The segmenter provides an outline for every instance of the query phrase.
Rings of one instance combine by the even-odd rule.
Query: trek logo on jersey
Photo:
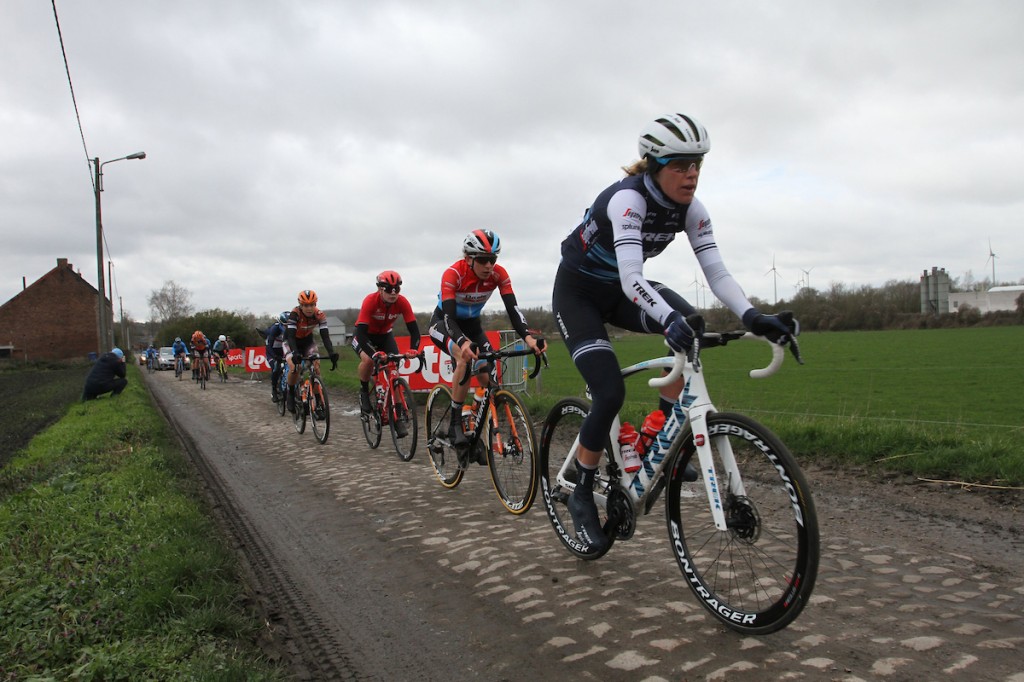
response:
[[[632,301],[636,303],[638,299],[641,299],[652,307],[656,304],[652,296],[641,286],[639,282],[634,282],[633,287],[637,294]]]

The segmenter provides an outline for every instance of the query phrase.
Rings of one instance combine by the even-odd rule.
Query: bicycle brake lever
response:
[[[795,336],[790,335],[788,343],[789,348],[797,363],[803,366],[804,362],[800,353],[800,349]]]

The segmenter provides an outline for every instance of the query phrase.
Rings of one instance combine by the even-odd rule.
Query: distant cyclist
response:
[[[151,342],[146,350],[145,354],[148,368],[159,369],[159,353]]]
[[[182,341],[181,337],[176,337],[172,345],[172,353],[175,359],[175,364],[178,358],[181,358],[183,363],[182,367],[184,367],[185,358],[188,358],[188,346]]]
[[[225,360],[226,362],[229,348],[228,338],[222,334],[218,338],[213,344],[212,349],[214,355]]]
[[[211,346],[208,338],[201,330],[196,330],[192,335],[190,341],[193,359],[192,366],[192,376],[193,380],[198,380],[198,373],[201,363],[205,362],[208,370],[211,353]]]
[[[277,321],[268,328],[265,333],[266,339],[266,359],[272,370],[271,384],[272,392],[272,401],[275,403],[284,398],[278,394],[280,378],[284,368],[284,354],[283,347],[286,336],[286,325],[290,315],[290,311],[283,311],[278,317]]]
[[[476,361],[479,349],[492,350],[482,326],[480,316],[484,306],[496,289],[499,293],[514,329],[534,353],[540,354],[544,347],[528,331],[525,317],[518,306],[509,275],[504,267],[495,263],[502,247],[498,235],[490,230],[478,229],[468,233],[463,242],[463,258],[450,265],[442,275],[437,307],[430,321],[429,333],[436,346],[455,360],[452,390],[452,406],[449,438],[453,445],[460,446],[468,444],[462,425],[461,410],[470,387],[469,382],[460,384],[468,363]],[[488,383],[492,366],[481,368],[481,383]]]
[[[373,364],[372,357],[375,352],[382,351],[396,355],[399,351],[392,329],[399,316],[404,320],[409,332],[410,348],[406,353],[407,357],[417,357],[421,336],[413,310],[407,298],[400,294],[402,279],[398,272],[388,269],[378,274],[376,279],[377,291],[366,296],[363,301],[355,325],[352,346],[359,360],[357,375],[360,382],[359,398],[361,410],[366,414],[372,410],[369,392],[369,382]],[[401,422],[397,425],[400,437],[404,437],[405,424]]]
[[[304,290],[299,292],[297,306],[290,312],[286,327],[286,340],[283,348],[289,364],[287,407],[292,414],[296,411],[295,396],[298,374],[297,368],[304,358],[315,353],[317,349],[313,331],[318,329],[328,355],[332,362],[332,370],[336,368],[339,356],[335,351],[330,336],[325,313],[317,307],[318,297],[314,290]]]

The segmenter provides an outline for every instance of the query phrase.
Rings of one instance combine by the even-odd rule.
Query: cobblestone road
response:
[[[809,472],[821,523],[822,555],[818,584],[809,606],[789,629],[763,638],[744,637],[716,625],[696,602],[675,565],[667,540],[661,504],[639,521],[636,535],[596,562],[579,562],[567,554],[555,538],[539,501],[523,518],[502,512],[484,467],[471,468],[460,488],[446,491],[434,479],[422,441],[411,463],[395,458],[386,433],[378,451],[365,445],[352,395],[333,394],[331,435],[327,445],[318,445],[309,431],[300,435],[272,408],[267,385],[233,378],[228,384],[212,383],[205,393],[162,372],[147,379],[169,389],[177,405],[209,411],[247,458],[275,458],[336,500],[338,513],[365,515],[401,558],[420,563],[421,570],[457,578],[478,603],[499,608],[509,627],[532,633],[537,659],[553,661],[550,679],[651,680],[989,680],[1024,682],[1024,549],[1019,532],[988,535],[985,526],[917,511],[909,495],[862,482],[845,482],[833,472]],[[1020,508],[1010,508],[1016,527],[1020,529]],[[448,679],[461,679],[456,669]]]

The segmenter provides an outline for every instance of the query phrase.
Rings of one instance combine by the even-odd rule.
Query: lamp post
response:
[[[107,326],[106,303],[106,296],[104,283],[103,250],[103,238],[101,208],[102,176],[102,167],[106,164],[128,159],[146,159],[146,152],[139,152],[101,163],[98,157],[93,159],[95,174],[95,184],[94,189],[95,199],[96,224],[98,295],[98,315],[99,319],[98,336],[98,355],[102,354],[104,345],[110,344]]]

